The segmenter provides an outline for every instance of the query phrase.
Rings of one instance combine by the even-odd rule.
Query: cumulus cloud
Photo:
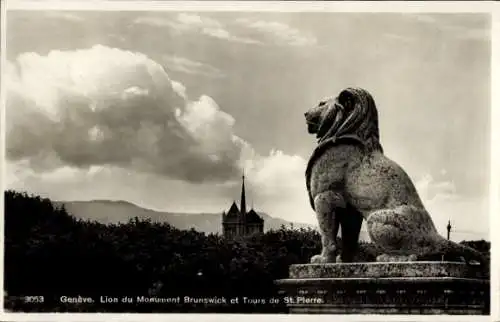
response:
[[[258,158],[251,159],[246,162],[245,173],[248,173],[249,182],[253,188],[251,198],[256,201],[257,208],[264,210],[273,216],[277,216],[292,221],[308,223],[317,226],[317,221],[316,216],[309,203],[305,182],[305,170],[307,162],[301,156],[288,155],[278,150],[272,150],[267,156]]]
[[[279,197],[282,191],[291,191],[300,186],[299,194],[304,194],[305,178],[304,171],[306,167],[306,163],[303,157],[286,155],[282,151],[276,150],[272,150],[267,157],[263,158],[251,159],[246,163],[245,169],[249,174],[255,185],[262,188],[261,192],[266,195]],[[292,178],[289,177],[293,174]],[[288,194],[286,197],[289,198]]]
[[[161,65],[141,54],[100,46],[95,46],[89,49],[73,51],[52,51],[45,57],[31,52],[20,55],[15,62],[9,64],[7,75],[7,157],[11,160],[27,160],[32,168],[44,171],[55,169],[65,165],[82,168],[87,168],[94,165],[113,165],[166,175],[194,181],[201,180],[223,180],[238,172],[238,164],[242,147],[232,137],[233,119],[222,112],[214,101],[205,96],[192,102],[187,99],[183,85],[170,79]]]
[[[236,20],[236,22],[248,28],[256,30],[260,32],[271,36],[279,42],[290,45],[295,46],[311,46],[317,44],[317,40],[314,36],[306,34],[303,32],[284,23],[274,21],[254,20],[245,18],[241,18]]]
[[[273,151],[267,156],[258,155],[248,142],[234,134],[235,119],[223,111],[211,97],[204,95],[195,100],[188,99],[184,85],[170,78],[163,67],[143,54],[115,49],[98,45],[88,49],[72,51],[53,51],[45,56],[33,53],[23,53],[7,65],[7,140],[6,155],[11,164],[16,164],[18,169],[28,168],[42,175],[48,173],[57,178],[106,167],[117,167],[131,171],[155,174],[170,178],[193,182],[224,182],[235,180],[245,168],[250,180],[260,187],[263,194],[305,195],[303,176],[305,161],[299,157],[286,155],[279,151]]]
[[[134,23],[158,27],[167,27],[179,33],[190,32],[197,32],[204,35],[219,39],[221,39],[239,43],[250,44],[260,44],[260,41],[245,37],[240,37],[230,32],[222,23],[217,20],[212,18],[191,13],[179,13],[174,19],[168,18],[148,16],[140,17],[134,20]]]

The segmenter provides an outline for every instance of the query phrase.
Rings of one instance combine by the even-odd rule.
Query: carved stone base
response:
[[[290,278],[276,281],[280,288],[283,299],[291,313],[367,314],[464,314],[489,315],[489,280],[482,278],[475,268],[462,263],[446,262],[399,262],[397,263],[360,263],[291,265],[290,270]]]

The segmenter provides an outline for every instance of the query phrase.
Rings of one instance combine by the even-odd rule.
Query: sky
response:
[[[7,188],[31,192],[57,200],[84,200],[101,199],[124,200],[155,210],[187,212],[223,212],[239,197],[242,172],[246,177],[247,201],[259,211],[291,221],[316,224],[316,218],[308,202],[304,174],[307,161],[316,144],[315,138],[308,133],[303,113],[324,98],[335,96],[348,86],[363,87],[373,95],[379,111],[381,143],[387,156],[401,165],[413,180],[439,231],[445,235],[448,219],[452,224],[452,240],[489,239],[488,197],[490,146],[490,23],[488,15],[470,14],[329,13],[184,12],[9,11],[7,15],[6,128]]]

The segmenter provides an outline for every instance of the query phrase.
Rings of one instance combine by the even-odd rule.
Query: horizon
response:
[[[68,203],[81,202],[85,203],[92,202],[104,202],[123,203],[147,210],[149,210],[160,213],[166,213],[180,215],[218,215],[222,215],[222,212],[226,212],[230,207],[232,203],[231,202],[227,208],[222,210],[219,212],[187,212],[181,213],[177,212],[167,209],[159,209],[151,208],[146,205],[142,205],[127,200],[119,199],[101,199],[63,200],[53,199],[49,196],[44,196],[29,192],[25,191],[18,191],[8,189],[10,190],[4,190],[4,192],[9,191],[13,191],[17,193],[26,193],[32,196],[39,196],[42,198],[48,198],[51,202],[62,203]],[[265,211],[261,210],[258,208],[251,207],[248,209],[256,211],[260,215],[262,214],[272,218],[283,219],[283,218],[273,216]],[[290,223],[302,224],[317,227],[317,225],[296,221],[290,221]],[[236,203],[238,207],[239,210],[238,204]],[[232,201],[236,202],[236,200]]]
[[[222,212],[238,199],[241,173],[245,168],[247,196],[263,212],[288,221],[316,225],[316,217],[308,202],[304,174],[307,161],[316,144],[315,138],[308,134],[303,113],[326,97],[336,96],[342,89],[352,85],[366,88],[373,96],[378,109],[381,143],[387,156],[402,166],[413,181],[440,234],[446,236],[446,225],[450,219],[459,239],[489,239],[490,73],[490,17],[486,14],[327,13],[323,12],[294,13],[210,12],[20,11],[10,10],[7,15],[6,80],[6,187],[23,190],[59,200],[121,200],[146,208],[185,213]]]

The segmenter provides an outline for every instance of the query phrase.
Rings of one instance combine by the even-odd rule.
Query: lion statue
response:
[[[377,261],[411,261],[430,253],[437,254],[450,251],[461,254],[462,260],[477,262],[486,266],[486,261],[482,254],[471,248],[454,243],[439,235],[431,218],[424,206],[411,179],[399,165],[385,156],[379,139],[378,118],[377,108],[372,97],[366,90],[358,88],[346,88],[337,97],[323,101],[305,113],[305,117],[309,134],[316,134],[318,144],[309,161],[306,172],[306,183],[311,205],[316,213],[322,239],[322,253],[311,257],[311,263],[351,262],[355,259],[362,222],[366,219],[369,236],[374,244],[384,252],[377,257]],[[338,247],[336,238],[340,228],[342,239],[341,255],[337,256]]]

